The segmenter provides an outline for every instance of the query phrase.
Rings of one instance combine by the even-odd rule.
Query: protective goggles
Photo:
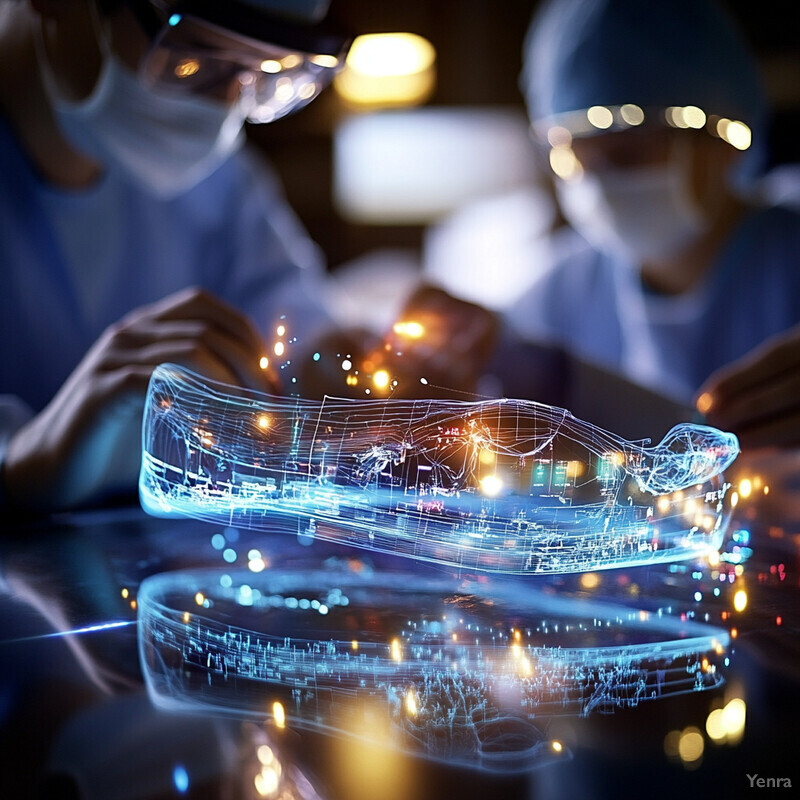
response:
[[[158,91],[197,93],[236,103],[245,117],[254,123],[269,122],[290,113],[308,103],[328,84],[343,65],[351,39],[344,35],[321,30],[319,26],[297,24],[246,9],[234,3],[205,0],[173,4],[158,0],[124,0],[150,38],[151,45],[139,65],[139,75],[146,85]]]

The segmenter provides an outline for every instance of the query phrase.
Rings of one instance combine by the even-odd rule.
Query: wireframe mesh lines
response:
[[[181,515],[255,529],[283,531],[454,566],[506,573],[564,573],[693,558],[719,547],[729,515],[729,487],[722,474],[739,453],[735,435],[688,423],[674,427],[659,445],[630,442],[572,416],[568,411],[530,401],[505,399],[481,402],[325,399],[321,402],[264,395],[215,384],[174,365],[162,365],[153,373],[145,411],[140,492],[143,508],[157,516]]]
[[[259,574],[215,571],[165,574],[146,580],[138,591],[140,656],[150,696],[158,706],[176,710],[212,711],[269,719],[279,726],[321,729],[476,768],[511,772],[530,769],[568,755],[565,746],[547,735],[554,717],[611,713],[672,696],[715,689],[723,684],[721,666],[730,640],[727,631],[661,614],[540,593],[518,583],[467,583],[444,579],[424,579],[414,574],[274,570]]]

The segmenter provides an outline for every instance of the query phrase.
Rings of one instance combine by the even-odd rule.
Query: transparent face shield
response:
[[[205,4],[194,3],[183,13],[184,4],[168,6],[164,3],[146,0],[129,0],[128,6],[151,37],[151,45],[139,64],[138,73],[144,84],[158,92],[199,94],[237,105],[243,117],[254,123],[269,122],[295,111],[318,95],[344,63],[348,40],[339,36],[316,34],[297,25],[277,21],[253,27],[254,32],[270,37],[269,41],[244,35],[222,24],[232,9],[221,4],[207,4],[211,19],[191,13]],[[229,21],[238,25],[243,21],[234,14]],[[316,44],[321,47],[307,49]]]

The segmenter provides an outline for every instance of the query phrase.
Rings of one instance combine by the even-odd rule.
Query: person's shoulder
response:
[[[220,182],[233,187],[240,194],[248,190],[260,190],[277,191],[280,183],[275,171],[264,154],[255,146],[246,142],[242,147],[233,154],[213,176]]]
[[[795,238],[800,240],[800,208],[787,205],[770,205],[752,209],[746,221],[746,225],[749,230],[762,233],[778,233]]]
[[[593,286],[597,286],[610,280],[613,273],[613,260],[589,244],[585,239],[572,229],[566,226],[551,234],[549,242],[550,257],[548,264],[528,291],[541,293],[545,286],[553,288],[557,286],[572,287],[578,292]]]

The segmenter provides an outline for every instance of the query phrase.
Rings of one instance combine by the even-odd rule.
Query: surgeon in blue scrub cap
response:
[[[684,403],[695,403],[711,422],[738,433],[745,448],[800,445],[800,321],[800,217],[789,209],[761,207],[752,199],[764,158],[767,111],[754,61],[731,21],[709,0],[553,0],[540,7],[526,38],[521,82],[535,137],[549,161],[561,210],[584,242],[545,274],[509,313],[511,322],[525,339],[556,344],[591,362]]]
[[[0,0],[0,348],[0,508],[42,511],[96,501],[135,486],[140,450],[141,411],[148,377],[157,363],[175,360],[222,381],[263,389],[276,388],[274,377],[260,367],[266,337],[282,324],[292,337],[310,339],[326,319],[315,292],[322,260],[284,201],[271,173],[244,145],[243,122],[268,122],[306,103],[324,87],[346,55],[348,39],[322,26],[329,0]]]

